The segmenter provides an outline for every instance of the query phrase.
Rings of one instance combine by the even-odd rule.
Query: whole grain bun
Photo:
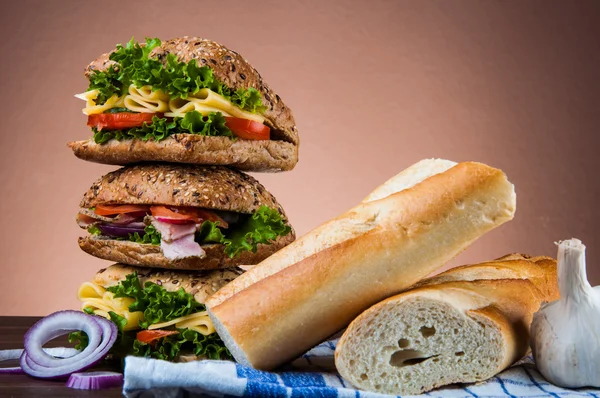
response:
[[[138,277],[142,286],[148,281],[158,284],[168,291],[176,291],[182,288],[188,293],[193,295],[196,301],[203,304],[209,296],[215,293],[220,287],[233,280],[244,272],[238,268],[204,271],[180,271],[144,268],[121,264],[115,264],[100,270],[91,281],[106,288],[112,286],[116,285],[119,281],[124,280],[127,275],[137,272]]]
[[[101,204],[155,204],[177,206],[189,206],[251,214],[263,205],[276,209],[287,220],[284,210],[273,196],[257,180],[247,174],[227,167],[166,164],[141,164],[122,168],[104,175],[92,185],[81,201],[80,207],[89,208]]]
[[[298,160],[298,146],[290,142],[270,140],[238,140],[234,141],[227,137],[202,136],[191,134],[175,134],[159,142],[149,141],[143,142],[131,139],[122,141],[112,140],[104,144],[98,144],[92,139],[67,143],[76,156],[83,160],[107,164],[124,165],[140,162],[160,161],[177,163],[223,165],[234,167],[241,170],[259,172],[272,172],[287,171],[293,169]]]
[[[144,267],[185,270],[209,270],[229,268],[241,265],[252,265],[258,263],[295,240],[295,235],[293,229],[288,235],[279,237],[270,244],[259,244],[256,253],[245,251],[233,258],[224,253],[224,246],[220,244],[201,244],[202,249],[207,253],[204,258],[194,257],[172,260],[165,258],[159,245],[141,244],[130,241],[118,240],[95,236],[80,237],[78,241],[80,248],[84,251],[96,257],[116,262]]]

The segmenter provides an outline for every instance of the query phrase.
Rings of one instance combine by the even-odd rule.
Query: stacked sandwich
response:
[[[103,176],[93,184],[81,201],[76,223],[88,233],[78,241],[81,248],[91,255],[117,263],[97,273],[93,280],[82,284],[78,292],[83,311],[105,317],[116,323],[121,333],[112,353],[119,357],[130,354],[171,360],[206,357],[215,359],[228,358],[229,353],[216,333],[203,304],[208,297],[243,272],[239,266],[256,264],[294,240],[295,236],[284,211],[277,201],[257,180],[241,171],[283,171],[292,169],[298,160],[298,135],[292,113],[243,57],[219,44],[205,39],[185,37],[164,42],[149,38],[142,44],[132,41],[97,59],[85,69],[90,88],[78,97],[86,101],[84,110],[94,136],[88,140],[69,143],[76,156],[84,160],[125,166]],[[86,346],[86,336],[79,331],[69,336],[81,346]]]

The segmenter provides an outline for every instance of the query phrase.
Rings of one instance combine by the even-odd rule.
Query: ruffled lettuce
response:
[[[277,210],[264,206],[262,206],[251,215],[246,217],[237,225],[224,233],[217,227],[216,223],[205,221],[201,226],[196,236],[196,241],[203,243],[222,243],[225,247],[224,252],[232,259],[244,251],[249,251],[256,252],[259,244],[269,244],[280,236],[285,236],[291,232],[291,228],[283,219]]]
[[[197,60],[193,59],[188,62],[179,62],[174,54],[169,53],[164,60],[160,60],[148,57],[152,50],[161,44],[160,40],[156,38],[152,39],[146,38],[146,44],[142,46],[132,38],[125,46],[117,45],[116,50],[110,54],[110,60],[117,63],[104,71],[94,71],[89,77],[90,84],[88,90],[98,89],[99,94],[96,100],[96,104],[102,104],[113,95],[122,96],[126,91],[130,84],[140,87],[150,85],[155,90],[160,89],[172,98],[186,98],[191,94],[197,93],[200,89],[207,88],[223,96],[242,109],[255,113],[262,113],[266,108],[262,102],[260,92],[253,88],[233,90],[216,79],[211,68],[207,66],[198,66]]]
[[[262,206],[245,220],[242,224],[235,228],[225,237],[221,241],[225,246],[225,252],[231,259],[243,251],[249,251],[256,252],[259,243],[268,244],[272,241],[276,240],[278,236],[285,236],[291,232],[291,228],[283,219],[280,213],[274,209],[264,206]]]
[[[188,293],[182,288],[176,291],[167,291],[161,286],[152,282],[146,282],[142,287],[136,272],[128,276],[118,284],[107,288],[108,291],[114,294],[114,297],[132,298],[134,301],[128,308],[130,312],[134,312],[139,311],[143,312],[144,320],[140,322],[140,328],[146,329],[153,324],[165,322],[197,312],[205,310],[205,306],[197,302],[192,295]]]
[[[212,112],[206,116],[196,111],[191,111],[186,113],[184,117],[176,117],[172,119],[161,118],[154,116],[150,124],[145,123],[140,127],[136,127],[124,130],[99,130],[95,128],[92,129],[94,133],[93,138],[97,144],[103,144],[113,139],[120,141],[135,138],[144,141],[152,140],[157,141],[161,141],[174,134],[180,133],[195,134],[205,136],[225,136],[235,140],[235,137],[229,128],[225,125],[226,121],[221,112]]]
[[[132,233],[134,234],[129,234],[129,240],[136,243],[145,244],[160,245],[161,241],[161,234],[151,225],[147,225],[144,229],[144,234],[140,235],[138,232]]]
[[[131,355],[146,357],[150,357],[163,360],[173,360],[183,351],[192,353],[197,356],[205,356],[211,359],[229,359],[233,358],[216,332],[209,335],[203,335],[191,329],[178,329],[179,334],[168,336],[159,340],[155,343],[151,344],[146,344],[135,339],[132,346]]]

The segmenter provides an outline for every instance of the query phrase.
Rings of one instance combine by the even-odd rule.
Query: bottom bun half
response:
[[[270,244],[259,244],[256,253],[245,251],[231,259],[224,251],[224,246],[220,244],[200,245],[206,253],[204,258],[192,257],[176,260],[167,260],[159,246],[112,239],[100,238],[94,236],[80,237],[78,241],[80,248],[87,253],[96,257],[125,264],[146,267],[187,270],[203,270],[229,268],[241,265],[255,265],[295,240],[295,236],[293,231],[285,236],[281,236]]]
[[[97,144],[92,140],[72,142],[68,144],[78,158],[89,161],[106,164],[125,165],[139,162],[154,161],[160,161],[176,163],[231,166],[244,171],[285,171],[293,169],[298,160],[298,146],[288,142],[272,140],[238,140],[234,141],[227,137],[210,137],[191,134],[176,134],[160,142],[132,139],[120,141],[112,140],[104,144]]]

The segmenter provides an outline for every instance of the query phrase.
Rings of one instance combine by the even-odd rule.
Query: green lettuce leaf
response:
[[[117,45],[116,49],[110,56],[110,60],[117,63],[104,71],[94,71],[89,77],[89,90],[95,89],[99,90],[99,95],[96,100],[96,104],[102,104],[114,94],[122,95],[130,84],[134,84],[137,88],[150,84],[154,90],[160,89],[172,98],[186,98],[190,93],[195,95],[200,89],[208,88],[220,94],[244,110],[256,113],[264,112],[266,108],[263,104],[260,93],[254,88],[233,91],[215,78],[212,69],[207,66],[198,66],[197,60],[193,59],[188,62],[179,62],[174,54],[168,53],[164,62],[153,58],[149,58],[150,51],[160,44],[160,40],[146,38],[146,43],[143,47],[132,38],[125,46]]]
[[[97,225],[91,225],[87,227],[87,231],[92,235],[101,235],[102,233],[100,229]]]
[[[188,293],[182,288],[177,291],[167,291],[162,287],[152,282],[146,282],[143,288],[135,272],[129,275],[117,285],[106,288],[109,292],[113,293],[115,297],[124,297],[131,298],[135,300],[129,307],[129,311],[133,312],[138,311],[142,311],[144,315],[144,320],[140,322],[140,328],[147,329],[151,324],[166,322],[176,318],[188,315],[197,312],[205,310],[205,306],[197,302],[192,295]]]
[[[171,120],[154,116],[150,124],[145,123],[140,127],[136,127],[125,130],[102,130],[92,129],[94,133],[93,138],[97,144],[103,144],[113,139],[119,141],[136,138],[145,141],[152,140],[157,141],[161,141],[176,133],[181,133],[196,134],[204,136],[225,136],[233,139],[237,138],[225,124],[226,121],[221,112],[211,112],[207,117],[196,111],[190,111],[183,117],[176,117]]]
[[[212,222],[207,220],[203,222],[199,229],[196,233],[195,240],[200,243],[222,243],[225,237],[222,231],[217,226],[217,222]]]
[[[234,227],[224,233],[218,228],[216,223],[209,221],[204,221],[196,235],[196,241],[200,243],[220,243],[225,245],[225,253],[231,258],[233,258],[245,250],[255,252],[259,243],[269,244],[280,236],[285,236],[291,232],[291,228],[283,219],[277,210],[262,206],[251,215],[247,216]]]
[[[278,236],[285,236],[291,232],[291,228],[283,219],[277,210],[262,205],[260,208],[244,221],[241,225],[236,227],[221,241],[225,246],[225,253],[231,258],[246,250],[256,252],[258,244],[263,243],[267,244],[277,239]]]
[[[77,332],[73,332],[69,333],[68,338],[69,343],[71,343],[75,344],[74,348],[78,350],[82,350],[86,348],[89,342],[89,341],[88,337],[86,333],[82,331],[75,331]]]
[[[188,329],[178,329],[180,334],[168,336],[159,340],[153,345],[143,343],[136,339],[133,342],[131,354],[136,356],[149,357],[164,360],[173,360],[183,351],[192,353],[197,356],[204,355],[211,359],[229,359],[233,358],[216,332],[209,335],[203,335],[195,331]]]
[[[161,234],[151,225],[147,225],[144,229],[145,234],[141,236],[138,232],[132,233],[134,234],[129,234],[129,240],[136,243],[145,244],[160,245],[161,241]]]
[[[104,111],[103,113],[107,114],[126,113],[137,113],[139,112],[135,112],[127,108],[121,107],[116,107],[114,108],[110,108]]]
[[[124,329],[127,323],[127,319],[122,316],[119,315],[113,311],[109,311],[108,313],[110,317],[110,320],[117,325],[117,328],[119,332],[123,332]]]

